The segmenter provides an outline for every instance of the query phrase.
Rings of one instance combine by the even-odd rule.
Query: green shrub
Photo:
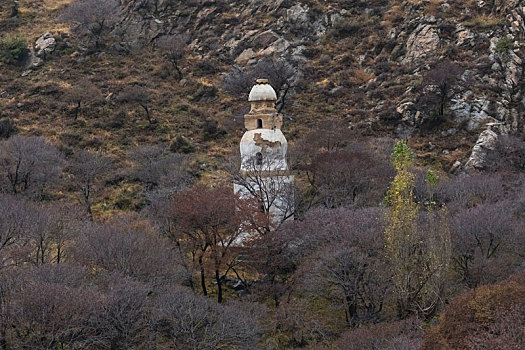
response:
[[[175,153],[184,153],[186,154],[191,153],[195,151],[194,147],[188,139],[183,136],[179,135],[176,139],[171,142],[170,146],[170,150]]]
[[[513,42],[505,36],[501,38],[500,38],[496,44],[496,48],[498,52],[503,53],[505,53],[509,51],[509,50],[513,50],[515,47]]]
[[[20,37],[12,37],[10,38],[4,38],[0,39],[0,61],[6,64],[10,64],[14,65],[16,64],[20,64],[29,52],[27,42],[24,38]]]

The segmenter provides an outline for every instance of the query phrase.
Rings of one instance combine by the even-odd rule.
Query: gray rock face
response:
[[[283,0],[263,0],[240,2],[232,0],[208,1],[207,6],[203,6],[201,1],[194,4],[183,2],[179,5],[173,5],[173,1],[163,0],[136,1],[126,8],[124,18],[113,34],[119,38],[119,45],[128,49],[140,48],[150,44],[162,35],[186,32],[192,33],[191,49],[203,55],[214,54],[210,49],[231,55],[233,60],[246,49],[251,48],[257,53],[263,49],[262,56],[272,54],[277,56],[292,46],[296,46],[306,42],[319,39],[340,15],[335,10],[324,13],[315,12],[304,2],[295,2],[291,7]],[[224,12],[235,14],[231,21],[224,21]],[[215,47],[210,48],[210,42],[214,43]],[[271,22],[264,22],[271,17]]]
[[[279,39],[279,37],[274,31],[270,30],[266,30],[266,31],[260,33],[254,36],[252,40],[251,39],[251,44],[250,46],[256,49],[261,49],[267,48],[271,44],[277,40]]]
[[[496,122],[497,120],[489,114],[491,102],[483,97],[477,98],[470,100],[469,97],[473,95],[473,92],[469,90],[463,94],[457,96],[451,100],[450,110],[454,121],[458,123],[467,123],[466,127],[468,131],[473,131],[477,129],[485,122]]]
[[[437,30],[434,25],[422,23],[411,33],[407,41],[406,48],[406,54],[402,62],[405,63],[414,63],[423,59],[433,52],[438,48],[440,40]]]
[[[293,23],[296,23],[300,25],[304,25],[307,24],[308,20],[308,7],[306,4],[304,7],[300,4],[296,4],[289,9],[287,11],[287,20]]]
[[[36,40],[35,44],[36,56],[40,57],[44,57],[52,53],[55,49],[56,45],[56,41],[52,34],[48,32],[46,33]]]
[[[487,156],[490,151],[494,150],[498,136],[493,130],[487,129],[481,133],[476,143],[473,148],[471,155],[469,159],[465,165],[465,170],[478,169],[478,170],[482,169],[486,166],[486,162]]]
[[[245,50],[237,57],[238,58],[234,61],[238,64],[243,65],[247,63],[252,59],[255,57],[255,53],[253,49],[251,48],[249,48]]]
[[[514,9],[507,17],[508,22],[510,23],[509,30],[512,34],[516,36],[521,37],[525,36],[525,6],[521,6]]]

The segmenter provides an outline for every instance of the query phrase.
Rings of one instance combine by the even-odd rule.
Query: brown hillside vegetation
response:
[[[426,333],[422,349],[430,350],[439,349],[491,349],[497,350],[510,349],[522,349],[525,345],[525,274],[521,273],[508,280],[496,284],[479,287],[464,293],[445,308],[438,325],[431,327]]]

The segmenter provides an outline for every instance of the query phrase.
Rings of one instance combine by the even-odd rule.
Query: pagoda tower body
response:
[[[234,182],[234,191],[242,198],[256,198],[261,205],[261,210],[269,215],[270,226],[274,228],[284,221],[293,218],[293,189],[294,177],[289,174],[286,158],[288,143],[281,130],[283,119],[281,114],[277,113],[275,106],[277,100],[276,93],[266,79],[259,79],[252,89],[249,95],[251,106],[250,112],[244,116],[244,123],[246,131],[241,139],[240,146],[241,163],[239,180]]]

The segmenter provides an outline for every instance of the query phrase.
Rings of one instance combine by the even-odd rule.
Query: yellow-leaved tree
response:
[[[431,199],[422,207],[417,203],[414,197],[415,176],[411,169],[414,157],[412,152],[405,141],[398,141],[395,146],[392,157],[396,175],[390,186],[387,196],[387,201],[390,207],[386,215],[386,249],[392,268],[392,277],[396,299],[398,315],[402,318],[414,313],[426,316],[432,315],[440,304],[445,290],[448,265],[450,258],[450,235],[445,207],[440,207]],[[427,185],[432,192],[438,178],[431,171],[427,176]]]

